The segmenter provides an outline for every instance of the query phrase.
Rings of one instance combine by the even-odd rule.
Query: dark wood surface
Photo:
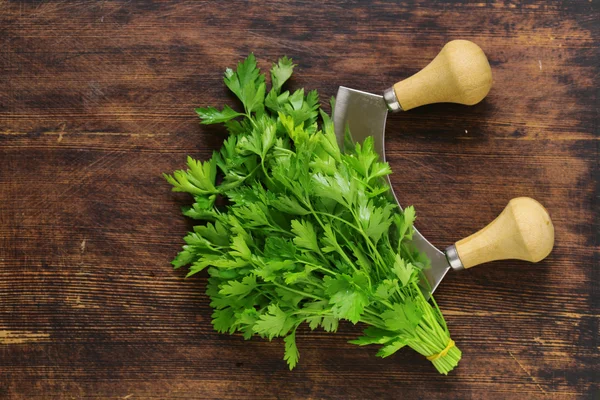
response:
[[[220,398],[460,399],[593,398],[600,396],[598,210],[598,90],[600,25],[597,1],[481,2],[447,2],[331,1],[256,2],[0,1],[0,398]],[[422,68],[449,39],[471,39],[485,49],[493,69],[494,87],[485,101],[477,106],[437,105],[389,117],[387,142],[395,189],[403,203],[417,206],[419,229],[441,248],[482,227],[499,213],[511,197],[531,195],[547,206],[556,227],[556,246],[550,257],[537,265],[507,260],[446,277],[436,296],[464,359],[448,377],[438,375],[428,361],[407,349],[386,360],[375,358],[375,349],[346,344],[360,329],[345,323],[336,335],[302,329],[298,339],[301,356],[299,367],[291,373],[282,360],[283,343],[216,334],[212,329],[204,276],[186,280],[169,265],[190,225],[178,212],[186,197],[172,194],[160,174],[183,166],[187,154],[206,158],[224,138],[218,131],[201,129],[193,110],[196,106],[225,104],[231,101],[222,84],[222,71],[253,51],[264,67],[285,53],[299,64],[292,86],[320,89],[324,104],[340,84],[376,92]]]

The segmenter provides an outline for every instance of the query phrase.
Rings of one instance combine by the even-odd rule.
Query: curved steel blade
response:
[[[350,127],[350,132],[353,142],[363,142],[367,137],[372,136],[374,140],[375,151],[385,158],[384,141],[385,127],[388,111],[382,96],[356,90],[341,86],[338,91],[333,116],[335,133],[340,147],[343,149],[346,127]]]
[[[343,149],[346,126],[350,129],[351,139],[355,142],[361,142],[369,136],[374,138],[374,148],[385,162],[385,127],[388,110],[382,96],[356,90],[341,86],[338,91],[333,115],[334,127],[338,143]],[[431,294],[435,291],[441,281],[450,268],[445,254],[436,248],[415,229],[412,242],[418,250],[425,253],[431,261],[431,267],[423,271],[431,289]],[[398,205],[402,209],[388,176],[385,176]]]

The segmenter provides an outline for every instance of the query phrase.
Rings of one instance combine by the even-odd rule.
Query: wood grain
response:
[[[329,1],[318,2],[126,1],[0,1],[0,397],[15,399],[56,398],[257,398],[386,398],[426,399],[599,398],[600,272],[598,230],[598,65],[599,11],[597,1],[445,2]],[[299,367],[290,373],[282,359],[283,343],[220,335],[212,330],[204,276],[189,280],[168,265],[190,224],[178,212],[186,197],[172,194],[160,174],[182,167],[187,154],[205,158],[222,142],[222,131],[199,127],[193,109],[198,106],[224,104],[233,101],[222,86],[221,73],[253,50],[264,69],[281,54],[291,56],[299,66],[292,86],[320,89],[324,104],[340,84],[376,93],[424,67],[449,39],[472,39],[488,54],[495,82],[488,98],[476,106],[434,105],[389,117],[387,155],[394,171],[392,181],[402,203],[416,205],[419,229],[438,246],[443,247],[487,225],[513,197],[532,196],[546,206],[556,227],[556,246],[548,259],[535,265],[509,260],[448,276],[435,294],[464,357],[458,368],[447,377],[439,376],[425,359],[407,350],[385,360],[374,357],[375,350],[346,344],[360,329],[344,323],[336,335],[301,330],[298,340],[301,356]]]

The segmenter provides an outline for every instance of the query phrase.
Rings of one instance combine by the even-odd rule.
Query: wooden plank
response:
[[[598,151],[598,5],[590,1],[509,3],[427,2],[294,2],[146,1],[66,2],[0,1],[0,396],[9,398],[318,398],[492,398],[593,398],[599,396],[599,334]],[[536,266],[511,260],[448,276],[435,296],[464,355],[459,367],[447,377],[439,376],[427,361],[408,349],[389,359],[376,358],[374,348],[361,348],[345,343],[360,333],[360,327],[344,323],[336,335],[304,329],[299,333],[300,365],[291,373],[282,360],[283,343],[219,335],[212,330],[204,276],[187,280],[168,265],[191,225],[178,211],[188,198],[172,193],[160,174],[182,167],[187,154],[207,158],[223,139],[222,130],[198,126],[193,108],[233,102],[221,83],[222,71],[253,51],[264,68],[285,53],[299,64],[291,86],[319,89],[324,105],[341,84],[375,93],[426,65],[447,40],[472,39],[484,49],[493,67],[494,86],[488,98],[478,106],[436,105],[389,117],[387,132],[387,157],[394,171],[392,182],[401,202],[417,206],[419,229],[440,248],[482,227],[499,213],[512,196],[534,196],[548,208],[556,228],[556,248],[548,259]]]

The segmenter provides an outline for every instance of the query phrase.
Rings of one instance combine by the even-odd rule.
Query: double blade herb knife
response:
[[[334,124],[338,143],[342,148],[346,139],[361,143],[369,136],[373,136],[375,149],[385,162],[384,137],[387,111],[398,112],[429,104],[446,102],[473,105],[481,101],[489,92],[492,82],[490,65],[483,51],[474,43],[464,40],[455,40],[446,44],[430,64],[414,75],[385,90],[382,96],[344,87],[339,87],[334,112]],[[537,262],[545,258],[554,246],[554,228],[548,213],[540,203],[528,197],[513,198],[498,217],[483,229],[455,243],[442,252],[434,246],[416,229],[413,238],[413,245],[431,259],[431,267],[423,271],[431,292],[435,291],[441,281],[450,269],[461,270],[494,260],[515,259]],[[347,131],[351,137],[346,137]],[[386,175],[391,189],[391,183]]]

